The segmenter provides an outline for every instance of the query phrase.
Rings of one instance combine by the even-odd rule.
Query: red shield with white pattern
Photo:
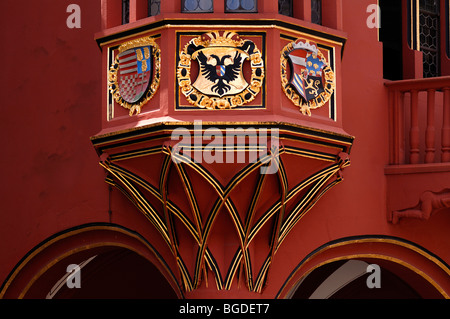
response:
[[[125,101],[129,103],[136,103],[144,96],[152,80],[152,56],[151,54],[152,46],[143,46],[130,49],[123,52],[118,56],[119,61],[118,80],[119,90],[120,94]]]

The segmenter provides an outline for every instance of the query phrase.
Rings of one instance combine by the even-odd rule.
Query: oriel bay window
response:
[[[160,1],[162,0],[148,0],[148,16],[155,16],[159,14],[160,14]]]
[[[293,16],[293,0],[278,0],[278,10],[279,14],[285,15],[288,16]]]
[[[425,78],[441,76],[450,74],[449,43],[449,0],[406,0],[406,18],[404,20],[407,38],[407,43],[410,50],[421,51],[423,57],[422,61],[423,71],[415,75],[417,77],[422,76]]]
[[[435,77],[440,75],[440,28],[439,1],[435,0],[421,0],[419,3],[419,23],[420,45],[420,50],[423,54],[423,74],[424,78],[429,77]]]
[[[122,24],[126,24],[129,23],[130,19],[130,0],[122,0]]]
[[[322,0],[311,0],[311,20],[313,23],[321,25],[322,23]]]
[[[288,16],[316,24],[336,29],[341,29],[339,14],[341,14],[341,0],[327,2],[325,6],[322,0],[276,0],[246,0],[162,0],[120,0],[111,1],[102,0],[106,4],[103,9],[114,13],[108,16],[108,21],[104,21],[108,27],[127,24],[133,22],[149,17],[157,16],[162,13],[168,13],[172,14],[181,13],[224,13],[228,14],[241,13],[276,13],[273,10],[277,8],[280,15]]]
[[[244,12],[242,13],[249,12],[257,12],[257,0],[226,0],[225,12],[235,13],[240,12]]]
[[[213,12],[213,0],[182,0],[182,12],[185,13],[206,13]]]
[[[121,24],[127,24],[133,21],[147,17],[154,16],[160,14],[160,4],[161,0],[142,0],[133,2],[133,3],[129,0],[121,0]],[[133,17],[131,16],[133,13]]]

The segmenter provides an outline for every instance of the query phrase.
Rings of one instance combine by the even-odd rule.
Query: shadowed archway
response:
[[[70,276],[75,272],[66,272],[61,279],[57,281],[47,295],[46,299],[176,299],[177,297],[175,293],[167,281],[157,268],[150,262],[143,257],[132,251],[124,248],[115,247],[93,256],[86,260],[79,271],[80,287],[74,287],[67,282],[72,283],[76,281]]]
[[[449,281],[450,267],[441,258],[417,244],[402,238],[376,235],[358,236],[343,238],[329,242],[319,247],[306,256],[289,276],[275,298],[322,299],[328,298],[343,299],[413,299],[417,298],[434,299],[449,298]],[[368,278],[376,272],[369,265],[375,266],[379,271],[377,275],[381,284],[381,288],[371,288],[367,283],[368,279],[372,281],[374,277]]]
[[[342,260],[327,264],[316,269],[307,276],[301,283],[292,297],[292,299],[418,299],[422,297],[409,285],[396,275],[384,267],[380,268],[380,287],[368,287],[367,282],[372,273],[367,271],[367,267],[371,264],[360,260]]]
[[[174,275],[157,250],[151,245],[139,234],[121,226],[107,223],[96,223],[83,225],[63,231],[45,240],[28,252],[17,265],[0,288],[0,298],[9,299],[161,299],[171,299],[184,297]],[[77,279],[74,275],[74,266],[78,270]],[[73,285],[67,283],[78,283]]]

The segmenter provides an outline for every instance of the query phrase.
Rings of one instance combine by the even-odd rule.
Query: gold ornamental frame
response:
[[[108,72],[108,88],[112,95],[114,101],[124,108],[129,110],[129,114],[131,117],[134,113],[138,114],[141,112],[143,105],[152,99],[159,88],[160,82],[161,56],[161,50],[153,37],[143,37],[123,43],[118,49],[118,53],[115,58]],[[152,78],[152,82],[147,89],[143,97],[135,103],[130,103],[124,100],[120,93],[118,81],[119,61],[119,54],[133,48],[141,47],[144,46],[151,46],[152,50],[151,55],[153,59],[154,68]]]
[[[197,37],[190,40],[179,54],[179,59],[177,71],[177,76],[179,89],[186,98],[189,103],[201,109],[232,109],[241,106],[254,100],[261,90],[264,82],[265,73],[264,62],[261,52],[252,41],[241,39],[237,33],[232,31],[224,31],[221,36],[219,31],[213,31]],[[209,96],[199,91],[192,85],[191,76],[191,62],[197,58],[194,54],[189,54],[188,49],[190,45],[207,48],[214,47],[229,47],[244,51],[243,46],[251,42],[253,49],[248,53],[250,58],[251,76],[250,83],[243,91],[233,95],[226,95],[222,97]]]
[[[302,114],[311,116],[311,109],[318,109],[327,103],[330,99],[335,89],[335,75],[332,69],[328,63],[325,57],[319,49],[317,49],[317,56],[324,62],[325,66],[322,71],[324,75],[324,91],[320,93],[317,97],[306,102],[303,99],[293,88],[287,76],[288,58],[289,53],[295,49],[293,45],[298,40],[304,40],[307,42],[309,41],[305,39],[297,39],[297,40],[289,43],[285,46],[281,52],[281,56],[280,60],[281,64],[281,83],[283,91],[288,98],[290,100],[297,106]]]

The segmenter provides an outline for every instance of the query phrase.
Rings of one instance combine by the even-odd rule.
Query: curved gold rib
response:
[[[109,160],[100,164],[120,183],[116,183],[112,178],[107,178],[108,183],[120,189],[130,200],[155,226],[171,249],[176,259],[183,285],[187,291],[195,289],[200,285],[202,274],[207,278],[207,267],[213,272],[218,289],[229,289],[239,269],[245,273],[246,283],[250,291],[261,291],[265,283],[270,265],[278,249],[289,233],[303,216],[310,210],[324,193],[340,181],[338,176],[336,180],[329,182],[339,170],[348,165],[348,162],[341,161],[338,156],[291,147],[284,147],[278,152],[271,154],[263,154],[256,162],[248,164],[233,176],[226,186],[222,185],[211,172],[185,154],[173,153],[170,146],[161,147],[151,147],[112,155]],[[241,220],[240,215],[230,196],[233,190],[251,174],[273,161],[277,161],[278,168],[277,177],[280,189],[280,197],[253,224],[256,209],[267,177],[260,171],[245,219]],[[215,221],[222,208],[225,208],[234,224],[240,244],[228,268],[225,280],[223,280],[218,266],[208,246],[208,240]],[[280,154],[313,158],[322,161],[333,163],[308,177],[289,190],[286,170]],[[164,157],[159,178],[159,189],[132,172],[110,161],[122,161],[136,157],[157,155],[162,153]],[[273,216],[274,228],[269,244],[269,252],[254,281],[249,247],[255,237]],[[179,252],[173,217],[178,218],[198,245],[193,274],[191,275]],[[203,219],[193,185],[186,166],[191,168],[213,187],[217,197],[205,220]],[[180,179],[193,216],[193,221],[169,198],[170,181],[169,177],[171,168],[175,168]],[[142,188],[157,199],[163,206],[162,217],[141,192]],[[305,192],[292,209],[288,213],[285,206],[304,190]]]

